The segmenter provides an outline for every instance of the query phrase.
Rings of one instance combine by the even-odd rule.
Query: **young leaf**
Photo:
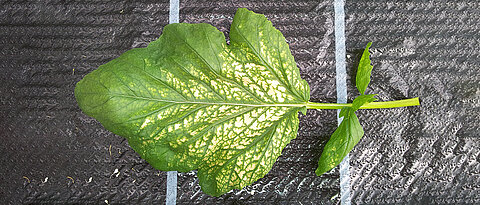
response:
[[[364,132],[354,111],[351,107],[345,107],[341,109],[339,116],[344,118],[333,134],[325,146],[322,153],[318,163],[318,167],[315,172],[319,176],[330,170],[338,165],[343,159],[353,148],[357,144],[361,138],[363,136]]]
[[[370,81],[371,72],[373,68],[369,56],[370,56],[369,49],[373,42],[369,42],[366,47],[364,51],[360,61],[359,64],[356,77],[356,86],[359,91],[362,95],[365,94],[365,91]]]
[[[315,173],[319,176],[330,170],[338,165],[343,159],[353,148],[360,140],[363,136],[364,132],[355,113],[362,105],[372,102],[376,100],[374,97],[377,94],[373,94],[369,95],[361,95],[354,99],[351,107],[343,107],[339,113],[339,117],[343,117],[342,121],[333,134],[327,143],[324,148],[321,156],[318,163],[318,167]]]
[[[285,146],[296,137],[298,128],[298,111],[305,112],[310,90],[308,84],[300,77],[298,69],[283,35],[263,16],[244,9],[237,9],[230,31],[230,45],[226,44],[224,34],[209,24],[171,24],[166,26],[161,37],[146,48],[132,49],[87,75],[76,86],[75,95],[80,107],[86,114],[95,118],[107,129],[128,139],[130,146],[155,168],[163,171],[176,170],[184,172],[198,169],[199,182],[204,192],[216,197],[235,188],[240,189],[267,174]]]

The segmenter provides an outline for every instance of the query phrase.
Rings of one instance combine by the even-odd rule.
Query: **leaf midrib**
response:
[[[238,103],[216,102],[209,102],[187,101],[181,101],[165,100],[153,98],[137,96],[124,95],[120,94],[108,94],[109,96],[114,97],[119,97],[132,98],[142,100],[156,101],[163,102],[181,104],[193,104],[214,105],[225,105],[240,106],[261,107],[303,107],[307,106],[307,103],[297,103],[299,104],[291,103],[287,104],[285,103],[271,104],[265,103],[267,104],[260,104]],[[84,94],[98,94],[96,93],[81,93]]]

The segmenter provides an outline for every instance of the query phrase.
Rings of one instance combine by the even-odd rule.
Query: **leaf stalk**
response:
[[[361,106],[360,109],[370,109],[391,108],[396,108],[401,107],[416,106],[420,105],[419,99],[417,96],[416,98],[412,98],[408,99],[392,101],[379,102],[375,102],[367,103]],[[307,109],[340,109],[344,107],[351,107],[353,103],[348,103],[344,104],[340,103],[322,103],[308,102],[307,105]]]

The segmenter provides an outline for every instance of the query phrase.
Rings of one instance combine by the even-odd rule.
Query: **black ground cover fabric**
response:
[[[387,110],[375,110],[361,112],[359,117],[364,126],[366,135],[351,154],[353,201],[357,204],[480,204],[480,194],[480,67],[480,3],[476,1],[420,1],[352,1],[346,0],[346,16],[347,50],[351,55],[349,67],[353,66],[359,49],[365,46],[367,41],[373,41],[372,50],[372,60],[374,67],[369,93],[378,93],[379,100],[392,100],[418,96],[421,100],[421,106],[413,108],[406,108]],[[349,94],[356,93],[355,89],[350,85]]]
[[[163,204],[165,200],[166,173],[152,169],[127,145],[126,140],[107,131],[95,120],[83,114],[78,107],[73,95],[74,86],[84,75],[132,48],[143,47],[160,36],[163,28],[168,22],[169,1],[0,1],[0,137],[0,201],[13,204],[26,203]],[[373,78],[367,93],[378,93],[379,100],[394,100],[419,96],[422,103],[421,107],[358,112],[366,134],[351,155],[353,204],[480,204],[480,164],[479,107],[480,97],[479,46],[480,4],[475,1],[396,1],[378,0],[360,1],[346,0],[347,71],[353,76],[355,64],[367,42],[372,41]],[[298,137],[288,145],[270,173],[249,187],[214,198],[202,193],[194,172],[179,174],[177,204],[339,204],[339,175],[337,169],[320,177],[315,176],[314,170],[324,144],[337,125],[335,111],[317,111],[309,110],[306,117],[302,115]],[[180,21],[190,23],[210,23],[228,35],[228,30],[236,8],[243,7],[265,14],[286,37],[303,77],[310,85],[313,102],[336,102],[333,1],[234,1],[224,2],[180,0]],[[349,100],[357,94],[353,81],[348,81]]]

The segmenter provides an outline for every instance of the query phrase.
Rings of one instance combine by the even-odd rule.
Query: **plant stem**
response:
[[[389,108],[405,107],[410,106],[416,106],[420,105],[419,99],[417,96],[416,98],[412,98],[408,99],[394,101],[378,102],[373,102],[365,104],[364,105],[359,108],[361,109],[368,109]],[[308,102],[307,105],[307,109],[340,109],[343,107],[350,107],[353,105],[350,103],[345,104],[337,103],[320,103]]]

